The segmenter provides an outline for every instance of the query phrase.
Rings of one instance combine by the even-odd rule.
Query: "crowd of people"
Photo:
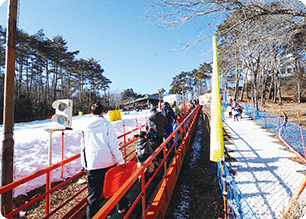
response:
[[[98,101],[90,106],[91,115],[84,127],[82,133],[82,143],[81,162],[87,173],[87,178],[88,190],[86,214],[87,218],[92,218],[99,210],[104,199],[101,195],[103,192],[103,188],[105,176],[108,170],[118,165],[125,167],[124,159],[120,150],[115,130],[111,123],[103,117],[104,108]],[[183,103],[178,107],[175,101],[171,106],[168,102],[164,102],[160,111],[155,106],[149,111],[151,112],[146,125],[146,131],[142,131],[138,134],[139,139],[136,145],[136,152],[139,167],[153,152],[173,131],[176,127],[176,125],[182,122],[185,116],[195,108],[195,102],[191,101],[186,107]],[[125,194],[118,203],[117,208],[118,214],[125,214],[131,205],[131,202]],[[155,166],[159,164],[163,158],[163,154],[161,153],[156,158],[154,162],[148,166],[146,175],[154,172]],[[166,151],[170,149],[174,143],[174,140],[172,136],[166,147]]]

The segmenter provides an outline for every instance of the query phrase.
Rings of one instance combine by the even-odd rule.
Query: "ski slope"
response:
[[[45,129],[55,128],[58,125],[50,120],[52,119],[47,119],[45,120],[35,121],[24,123],[16,123],[14,126],[14,181],[48,167],[48,151],[50,135]],[[64,136],[64,160],[81,152],[81,131],[83,122],[91,115],[87,114],[87,115],[73,117],[72,126],[72,130],[65,131]],[[132,111],[128,113],[126,112],[121,112],[122,120],[114,121],[112,123],[118,136],[123,134],[123,121],[125,124],[125,132],[132,130],[136,127],[136,122],[138,127],[144,124],[149,114],[149,110],[145,110],[141,112]],[[62,131],[58,131],[52,133],[52,164],[59,163],[62,159]],[[41,176],[15,189],[14,193],[14,197],[28,192],[45,184],[45,176]],[[64,178],[70,177],[81,171],[82,167],[79,158],[76,161],[69,163],[64,166]],[[61,167],[51,172],[51,178],[52,182],[61,181]],[[1,138],[1,143],[3,140],[3,125],[0,126]],[[103,116],[108,120],[108,113]],[[2,157],[2,149],[0,153]]]

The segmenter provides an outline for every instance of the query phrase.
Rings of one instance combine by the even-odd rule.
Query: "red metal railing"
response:
[[[195,126],[195,122],[199,112],[200,106],[198,106],[194,111],[187,116],[184,120],[174,131],[153,153],[143,164],[130,178],[110,199],[97,214],[94,218],[105,218],[117,203],[139,177],[141,175],[141,191],[135,200],[130,209],[126,214],[125,218],[129,217],[129,216],[139,200],[142,199],[142,212],[143,218],[149,218],[152,213],[152,204],[146,208],[145,197],[145,192],[148,187],[156,175],[160,168],[164,169],[163,181],[161,185],[165,186],[170,178],[171,174],[171,170],[174,166],[178,166],[178,159],[182,159],[178,155],[183,147],[188,149],[189,148],[188,144],[190,140],[192,132]],[[31,205],[46,197],[46,200],[51,197],[51,193],[57,190],[83,174],[85,170],[82,171],[59,184],[51,189],[51,181],[50,177],[52,171],[80,158],[80,154],[76,155],[23,178],[0,188],[0,195],[32,180],[41,176],[46,175],[46,192],[42,194],[18,208],[5,215],[5,217],[10,218],[14,216]],[[139,138],[134,138],[129,141],[126,137],[134,132],[142,130],[146,125],[141,126],[136,128],[117,137],[119,139],[123,138],[123,144],[119,149],[123,149],[124,161],[136,159],[135,151],[136,149],[131,150],[128,154],[126,148]],[[73,196],[66,200],[50,212],[51,208],[50,201],[46,201],[45,209],[45,218],[49,218],[70,202],[72,200],[87,189],[85,185],[80,191],[76,192]],[[145,183],[144,177],[145,170],[148,166],[155,158],[159,153],[163,153],[164,157],[161,163],[153,175],[147,183]],[[70,218],[76,215],[86,204],[86,198],[84,198],[61,218]],[[171,166],[167,167],[167,158],[172,150],[176,151]],[[166,151],[166,145],[173,136],[174,138],[174,143],[168,151]],[[176,145],[179,140],[181,140],[181,145],[178,149]],[[176,132],[180,132],[179,136]]]
[[[30,175],[23,178],[0,188],[0,194],[2,194],[15,188],[19,186],[43,175],[49,173],[53,170],[58,168],[66,164],[79,158],[81,154],[78,154],[74,156],[63,161],[46,168]],[[86,171],[84,171],[84,170],[55,187],[48,191],[46,188],[46,192],[37,197],[18,208],[6,215],[4,216],[8,218],[9,218],[15,215],[26,208],[50,194],[57,189],[62,186],[66,184]],[[50,184],[52,184],[50,182],[46,182],[46,187]],[[46,208],[50,209],[50,206],[46,206]]]
[[[178,170],[182,164],[184,154],[189,147],[189,143],[199,114],[200,106],[199,104],[194,111],[187,116],[184,120],[172,133],[153,153],[120,188],[104,205],[94,217],[94,219],[101,218],[106,218],[108,215],[120,200],[129,190],[137,180],[141,177],[141,189],[132,204],[130,208],[125,215],[124,218],[128,218],[139,202],[141,201],[142,205],[142,218],[155,218],[158,212],[159,213],[164,216],[165,212],[159,212],[166,210],[170,200],[178,176],[179,170]],[[146,191],[160,169],[160,168],[164,168],[162,180],[159,187],[154,195],[154,197],[147,208],[146,201]],[[157,157],[159,153],[163,153],[164,157],[162,161],[149,180],[145,184],[145,171],[151,162]],[[166,145],[174,135],[180,130],[180,134],[176,137],[174,142],[170,149],[166,152]],[[173,149],[175,154],[170,162],[166,160]],[[178,140],[182,140],[180,145],[177,149],[176,144]],[[170,166],[167,166],[167,162],[169,162]]]
[[[66,205],[70,201],[77,196],[87,189],[87,185],[79,191],[72,197],[65,201],[61,204],[55,209],[51,212],[50,200],[51,193],[55,191],[61,187],[67,184],[84,173],[86,172],[83,170],[77,174],[64,181],[58,185],[51,189],[51,171],[61,167],[62,168],[66,164],[76,160],[76,159],[80,158],[80,153],[74,156],[55,164],[50,166],[30,175],[2,187],[0,187],[0,194],[7,192],[14,189],[23,184],[28,182],[41,176],[46,175],[46,191],[42,194],[28,202],[20,207],[5,215],[6,218],[10,218],[12,217],[41,199],[46,198],[45,213],[45,218],[48,218],[55,213],[60,209]],[[127,143],[127,136],[134,132],[142,130],[145,126],[145,124],[141,126],[136,128],[117,137],[119,139],[124,138],[124,142],[120,149],[124,149],[124,158],[125,162],[129,160],[137,158],[135,157],[128,159],[127,158],[135,154],[136,149],[132,150],[129,154],[125,153],[127,152],[126,147],[138,139],[133,139]],[[76,205],[75,209],[67,213],[66,216],[71,215],[78,210]],[[80,202],[80,205],[86,204],[86,199]],[[64,142],[62,138],[62,144]],[[63,159],[63,153],[62,156]]]

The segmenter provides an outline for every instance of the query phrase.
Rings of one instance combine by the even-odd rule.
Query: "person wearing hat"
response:
[[[155,108],[157,107],[153,107],[150,111],[151,113],[148,119],[148,124],[147,124],[149,127],[149,123],[154,124],[155,126],[155,130],[158,134],[157,141],[159,142],[158,146],[159,145],[163,142],[163,138],[165,135],[165,127],[167,123],[167,118],[160,112]]]
[[[145,131],[141,131],[139,135],[140,138],[136,144],[136,151],[138,163],[137,162],[137,167],[140,167],[145,160],[153,153],[153,150],[148,140],[147,141],[147,136]],[[149,174],[153,172],[154,170],[154,166],[151,162],[147,168],[147,171]]]

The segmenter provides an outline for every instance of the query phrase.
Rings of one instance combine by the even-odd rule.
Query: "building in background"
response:
[[[183,95],[181,94],[171,94],[173,95],[164,96],[163,99],[164,102],[167,102],[172,105],[174,102],[175,100],[177,105],[181,102],[183,102]]]

